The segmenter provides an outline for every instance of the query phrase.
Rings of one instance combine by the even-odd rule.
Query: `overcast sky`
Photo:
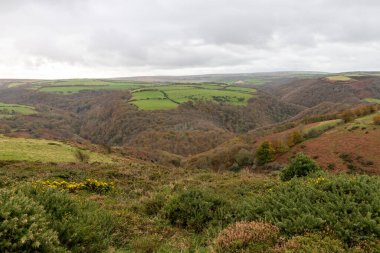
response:
[[[136,75],[170,75],[301,70],[328,71],[332,72],[356,70],[380,70],[380,1],[375,0],[198,0],[0,0],[0,78],[63,78],[86,77],[116,77]]]

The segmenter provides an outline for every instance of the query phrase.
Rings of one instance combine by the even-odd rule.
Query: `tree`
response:
[[[275,150],[273,147],[272,143],[268,141],[265,141],[259,146],[256,152],[256,157],[258,166],[259,165],[263,165],[274,160],[275,156]]]

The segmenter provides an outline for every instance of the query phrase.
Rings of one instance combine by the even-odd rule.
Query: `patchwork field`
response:
[[[197,84],[199,85],[170,85],[172,86],[160,85],[154,86],[144,89],[139,89],[134,91],[131,103],[137,106],[141,109],[147,110],[162,109],[172,109],[178,106],[178,104],[190,101],[200,101],[205,100],[209,101],[220,102],[240,106],[246,105],[249,99],[253,97],[256,90],[251,88],[221,85]]]
[[[132,90],[133,96],[130,103],[144,110],[163,110],[176,108],[178,104],[190,101],[199,101],[204,100],[225,103],[240,106],[244,106],[256,91],[256,89],[245,87],[236,86],[231,84],[204,84],[200,83],[196,84],[161,84],[142,82],[115,80],[79,79],[74,79],[70,80],[40,81],[26,84],[28,88],[42,92],[65,94],[77,93],[77,92],[93,90]]]
[[[16,114],[29,115],[35,114],[36,112],[34,108],[34,107],[23,105],[18,104],[14,104],[0,103],[0,117],[9,117]]]
[[[0,136],[0,160],[13,161],[17,161],[21,160],[26,161],[55,162],[75,162],[76,160],[74,153],[77,149],[76,148],[61,142],[39,139],[11,138],[3,136]],[[87,151],[82,151],[88,154],[90,159],[89,162],[101,162],[108,163],[113,162],[111,158],[104,155],[93,152]]]

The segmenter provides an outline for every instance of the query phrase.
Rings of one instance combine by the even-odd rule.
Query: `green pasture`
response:
[[[9,116],[14,114],[31,115],[36,113],[34,107],[23,105],[18,104],[14,104],[0,103],[0,116],[3,117]]]
[[[234,105],[244,106],[256,91],[256,89],[234,86],[217,85],[207,84],[198,84],[192,85],[186,84],[184,85],[177,84],[173,85],[159,85],[148,87],[149,88],[135,90],[132,94],[133,96],[130,102],[140,108],[144,110],[167,109],[172,109],[178,106],[178,104],[190,101],[205,101],[221,102]]]
[[[3,136],[0,135],[0,160],[25,161],[57,162],[75,162],[76,160],[74,153],[76,150],[76,148],[61,142],[39,139],[12,138]],[[105,155],[100,154],[93,152],[87,151],[83,152],[90,154],[90,162],[98,162],[109,163],[113,161]]]

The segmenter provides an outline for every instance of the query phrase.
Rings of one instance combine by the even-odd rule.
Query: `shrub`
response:
[[[373,117],[373,123],[376,125],[380,125],[380,115],[377,115]]]
[[[86,179],[85,181],[81,182],[70,182],[63,180],[55,180],[35,181],[34,184],[37,185],[42,185],[51,188],[55,188],[68,190],[70,192],[75,192],[79,190],[84,190],[101,194],[106,193],[112,191],[114,187],[114,183],[109,183],[101,181],[99,181],[95,179]]]
[[[58,237],[56,232],[49,228],[49,223],[44,210],[40,205],[20,192],[16,193],[10,190],[0,190],[0,247],[2,252],[64,252],[63,248],[60,247]]]
[[[242,169],[241,168],[237,162],[234,162],[228,169],[229,171],[234,172],[238,172]]]
[[[266,141],[259,146],[256,152],[256,157],[258,165],[263,165],[274,160],[275,151],[271,143],[272,142]]]
[[[380,238],[380,231],[378,226],[380,219],[380,178],[362,175],[358,176],[342,175],[337,176],[329,176],[309,178],[298,178],[282,184],[268,191],[266,195],[251,200],[244,205],[240,210],[241,215],[239,219],[252,220],[260,219],[269,221],[276,225],[287,235],[302,235],[307,231],[319,231],[324,229],[328,229],[337,236],[336,237],[346,243],[354,243],[363,240],[374,240]]]
[[[87,163],[89,162],[90,158],[89,154],[79,149],[77,149],[74,153],[75,158],[80,162]]]
[[[314,173],[320,170],[321,170],[314,160],[310,158],[306,155],[302,153],[298,153],[295,158],[291,159],[289,165],[284,168],[281,172],[280,177],[282,181],[287,181],[295,177],[303,177],[307,176],[312,173]]]
[[[253,164],[253,160],[254,158],[253,154],[249,151],[245,149],[240,149],[238,153],[236,154],[234,158],[235,158],[235,162],[240,166],[244,166]]]
[[[347,252],[344,247],[343,243],[339,240],[332,238],[328,236],[324,236],[319,234],[308,234],[304,236],[297,236],[290,239],[285,244],[278,248],[276,248],[275,252],[297,253],[308,253],[312,252],[333,253],[343,253]]]
[[[265,252],[275,244],[279,236],[279,229],[275,226],[271,224],[267,223],[259,222],[239,222],[229,226],[220,232],[214,242],[215,246],[217,252],[240,252],[244,251],[249,252]]]
[[[164,208],[164,214],[165,218],[169,220],[172,225],[176,225],[184,228],[188,228],[193,229],[198,232],[204,229],[211,221],[216,220],[223,220],[223,217],[221,217],[223,210],[226,206],[226,202],[219,197],[212,194],[204,190],[196,189],[185,191],[179,194],[166,204]]]
[[[144,212],[149,215],[155,215],[159,213],[164,206],[167,200],[167,196],[161,193],[157,193],[159,194],[156,194],[151,197],[143,202],[144,206],[143,207]]]
[[[76,200],[66,192],[62,192],[55,189],[29,186],[20,187],[21,192],[41,205],[49,217],[50,223],[49,227],[58,233],[59,240],[64,247],[73,252],[102,252],[107,249],[111,233],[114,225],[112,217],[106,212],[98,208],[94,203],[79,201]]]
[[[292,132],[292,133],[288,135],[287,140],[287,145],[290,147],[292,147],[297,144],[301,143],[304,139],[303,135],[301,131],[296,131]]]

